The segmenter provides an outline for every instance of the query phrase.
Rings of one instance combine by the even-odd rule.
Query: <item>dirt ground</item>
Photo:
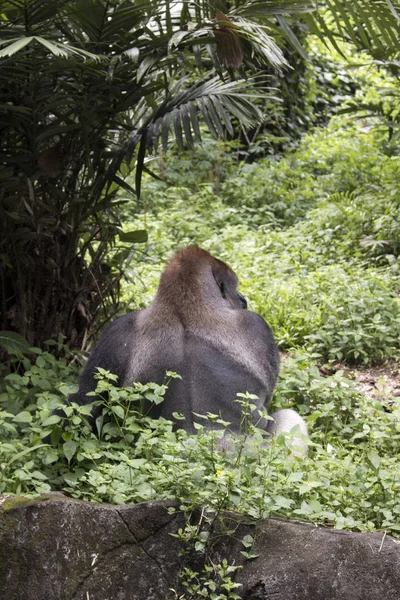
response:
[[[367,396],[378,399],[381,397],[400,397],[400,362],[391,361],[383,365],[372,367],[361,367],[355,368],[342,363],[332,364],[330,367],[320,366],[319,371],[322,376],[330,376],[339,370],[343,371],[344,376],[352,380],[359,391]],[[281,358],[283,362],[289,355],[289,353],[281,352]]]
[[[349,372],[348,377],[353,379],[358,390],[364,394],[377,399],[383,395],[395,397],[400,397],[400,364],[394,362],[382,366],[356,369]]]

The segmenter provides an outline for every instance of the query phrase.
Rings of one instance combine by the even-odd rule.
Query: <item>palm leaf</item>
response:
[[[381,52],[388,56],[398,52],[398,42],[400,31],[400,22],[398,16],[400,7],[398,1],[394,2],[387,0],[360,0],[353,2],[346,0],[325,0],[328,11],[324,13],[314,12],[301,17],[309,25],[311,30],[325,43],[329,42],[337,49],[343,53],[340,47],[340,37],[346,41],[350,41],[360,50],[367,50],[374,54]],[[332,22],[333,27],[327,25]]]
[[[400,15],[398,11],[394,5],[391,0],[385,0],[387,5],[388,5],[390,11],[395,18],[399,21],[400,21]]]

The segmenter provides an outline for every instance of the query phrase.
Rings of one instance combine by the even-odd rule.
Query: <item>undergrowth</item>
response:
[[[217,423],[230,427],[215,414],[198,418],[197,435],[189,435],[182,430],[174,430],[173,423],[162,419],[152,420],[141,411],[144,401],[162,402],[167,386],[134,384],[132,388],[114,388],[115,377],[102,370],[97,391],[104,400],[103,416],[95,436],[87,422],[90,406],[71,405],[66,408],[68,418],[62,427],[62,418],[52,412],[74,389],[75,372],[64,364],[59,368],[51,355],[37,351],[36,361],[24,359],[25,374],[12,373],[5,376],[0,395],[0,493],[37,495],[60,489],[77,499],[125,504],[157,499],[173,499],[188,512],[204,506],[216,512],[232,509],[255,518],[264,518],[272,515],[295,516],[316,522],[363,531],[384,529],[398,535],[400,511],[398,488],[400,481],[398,454],[400,435],[400,408],[388,388],[380,400],[372,400],[362,395],[342,372],[324,378],[308,354],[298,352],[286,360],[274,400],[275,407],[295,407],[307,420],[311,434],[308,458],[300,459],[292,455],[290,436],[280,436],[271,444],[266,444],[264,433],[251,426],[244,428],[241,435],[231,440],[232,449],[226,451],[217,444],[223,431],[207,430]],[[244,421],[253,408],[251,395],[237,398],[242,406]],[[45,434],[53,435],[54,448],[41,442]],[[64,382],[59,384],[60,372],[64,374]],[[56,443],[62,435],[63,444]]]
[[[126,284],[126,299],[132,292],[136,304],[146,305],[154,293],[162,265],[177,247],[197,243],[228,263],[239,274],[241,290],[250,301],[250,308],[261,314],[270,324],[281,348],[287,350],[302,347],[321,361],[345,361],[373,364],[389,358],[398,358],[400,349],[400,188],[400,159],[393,148],[389,154],[382,133],[341,118],[333,119],[327,128],[305,138],[298,150],[279,160],[265,159],[251,165],[243,165],[238,173],[225,173],[217,194],[213,183],[201,183],[196,191],[185,185],[184,172],[179,186],[167,186],[159,181],[148,183],[145,191],[147,202],[146,223],[152,243],[151,258],[145,258],[131,273],[136,288]],[[201,169],[194,156],[194,165]],[[208,147],[210,160],[212,148]]]
[[[218,414],[199,417],[195,437],[177,429],[170,421],[150,419],[142,410],[146,402],[163,402],[166,386],[134,384],[131,388],[117,389],[112,374],[100,372],[98,393],[104,398],[103,415],[94,434],[88,421],[90,407],[68,406],[66,421],[53,412],[76,389],[78,367],[70,355],[60,360],[36,348],[0,367],[0,494],[39,495],[56,489],[83,500],[128,504],[157,499],[174,500],[187,515],[204,506],[214,515],[230,509],[257,519],[272,516],[294,517],[344,529],[363,531],[382,530],[400,536],[400,461],[400,404],[392,389],[384,384],[375,400],[362,394],[342,369],[319,369],[323,363],[372,364],[400,357],[400,282],[399,157],[379,132],[338,117],[326,128],[306,137],[297,150],[284,157],[271,157],[252,164],[240,163],[219,144],[210,140],[195,154],[175,160],[172,173],[166,160],[161,161],[158,174],[169,175],[170,182],[148,181],[144,187],[144,213],[138,218],[126,213],[126,230],[141,229],[145,224],[151,243],[140,261],[127,272],[124,298],[136,308],[147,305],[153,296],[163,264],[177,247],[196,242],[229,264],[240,275],[240,289],[248,297],[250,306],[268,321],[281,348],[288,350],[271,408],[293,407],[306,418],[310,433],[309,454],[302,460],[290,453],[294,441],[286,434],[267,444],[264,433],[249,426],[230,442],[231,450],[226,452],[219,443],[222,432],[211,429],[214,425],[227,426]],[[186,569],[181,582],[194,598],[198,587],[212,592],[218,580],[226,588],[223,597],[235,598],[230,565],[220,563],[199,574]],[[207,545],[206,531],[192,531],[189,526],[181,534],[201,553]],[[244,423],[252,409],[251,395],[236,398],[242,405]],[[251,559],[251,540],[243,544]],[[42,442],[45,435],[51,435],[52,445]]]

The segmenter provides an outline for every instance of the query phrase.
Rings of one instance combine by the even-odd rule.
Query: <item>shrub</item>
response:
[[[131,388],[119,389],[113,386],[113,377],[103,371],[98,388],[100,394],[108,393],[99,434],[95,436],[87,424],[88,407],[69,406],[67,425],[62,434],[65,442],[53,448],[40,442],[40,435],[50,430],[59,433],[60,417],[50,413],[55,404],[64,401],[66,392],[72,389],[68,383],[51,384],[52,391],[38,389],[31,377],[25,382],[28,399],[16,407],[12,398],[21,395],[21,380],[7,375],[0,391],[0,493],[20,493],[35,495],[56,489],[65,491],[74,497],[95,501],[131,503],[154,499],[175,499],[187,512],[205,505],[218,514],[223,509],[232,509],[257,518],[271,515],[300,516],[316,522],[331,522],[338,527],[370,531],[382,527],[395,534],[399,532],[398,521],[400,510],[397,486],[400,475],[398,448],[400,433],[399,408],[387,388],[379,402],[366,399],[340,371],[332,377],[322,377],[307,354],[298,353],[286,360],[274,401],[275,406],[295,406],[307,418],[311,431],[310,456],[302,461],[290,454],[290,436],[280,435],[272,445],[266,445],[263,433],[252,427],[234,441],[234,452],[227,453],[218,446],[219,432],[206,431],[203,425],[219,417],[206,414],[197,426],[198,435],[188,435],[183,430],[173,431],[173,423],[143,416],[139,405],[146,400],[162,401],[166,386],[136,384]],[[46,380],[48,368],[38,360],[30,366],[41,380]],[[251,410],[251,395],[240,399],[245,414]],[[66,370],[63,362],[59,369]]]

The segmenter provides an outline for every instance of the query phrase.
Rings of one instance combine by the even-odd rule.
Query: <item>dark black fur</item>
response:
[[[175,353],[174,344],[167,340],[164,346],[158,346],[154,358],[142,375],[134,380],[144,383],[152,381],[161,384],[165,379],[166,371],[176,371],[183,379],[171,379],[164,402],[152,408],[151,416],[172,419],[173,412],[179,412],[185,414],[186,420],[178,422],[183,429],[193,432],[193,412],[203,414],[209,413],[220,414],[226,420],[232,423],[232,431],[238,431],[241,415],[240,405],[234,401],[238,392],[256,394],[259,398],[259,409],[268,404],[279,370],[279,354],[268,326],[262,318],[255,313],[247,311],[245,322],[246,333],[263,351],[263,361],[267,367],[266,378],[268,384],[262,382],[245,368],[215,346],[189,332],[184,331],[183,353]],[[138,310],[119,318],[106,329],[91,354],[84,370],[79,379],[79,391],[70,397],[70,401],[81,405],[93,402],[94,397],[85,395],[96,388],[97,381],[94,377],[97,366],[118,375],[118,385],[122,387],[132,384],[132,380],[129,375],[131,357],[129,353],[130,342],[137,334],[137,320]],[[101,412],[101,407],[97,406],[91,411],[95,419]]]

